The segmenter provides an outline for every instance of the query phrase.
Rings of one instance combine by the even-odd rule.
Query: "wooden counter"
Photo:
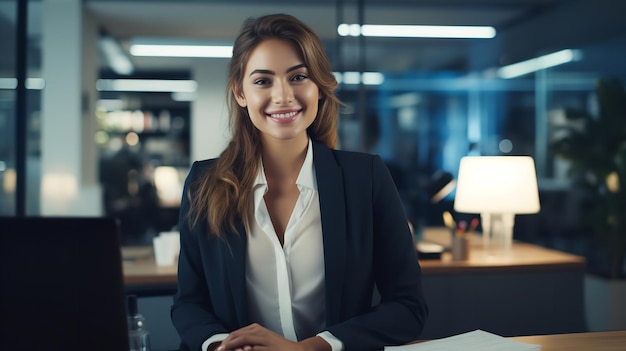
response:
[[[511,339],[527,343],[541,345],[541,351],[622,351],[626,350],[626,330],[620,330],[618,331],[592,332],[586,333],[579,333],[565,334],[512,337]]]
[[[514,241],[510,255],[505,256],[490,254],[484,250],[481,235],[470,235],[470,252],[469,259],[464,261],[453,261],[450,252],[445,252],[439,260],[419,260],[423,275],[456,274],[496,272],[508,272],[549,270],[570,269],[580,270],[585,268],[585,259],[582,257],[525,243]],[[428,228],[423,233],[424,239],[445,246],[449,246],[451,235],[449,230],[445,228]]]
[[[540,346],[541,351],[622,351],[626,350],[626,330],[617,330],[613,331],[591,332],[562,334],[542,335],[511,337],[509,339]],[[419,344],[431,340],[419,340],[408,344]]]

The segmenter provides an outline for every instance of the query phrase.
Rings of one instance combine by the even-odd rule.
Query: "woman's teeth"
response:
[[[297,112],[295,111],[293,112],[291,112],[282,114],[271,114],[270,117],[272,118],[279,119],[290,118],[297,114]]]

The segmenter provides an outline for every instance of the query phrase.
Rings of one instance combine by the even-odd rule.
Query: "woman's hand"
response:
[[[297,351],[320,350],[330,350],[330,345],[319,337],[315,337],[304,340],[300,342],[294,342],[283,337],[255,323],[230,333],[222,342],[220,346],[217,350],[220,351]]]
[[[230,333],[228,337],[222,341],[218,351],[292,351],[304,351],[297,343],[289,340],[255,323]]]

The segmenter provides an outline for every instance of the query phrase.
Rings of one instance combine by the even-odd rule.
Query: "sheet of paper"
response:
[[[541,351],[540,345],[519,342],[514,340],[507,339],[497,335],[480,330],[474,331],[453,336],[421,343],[401,346],[391,346],[383,348],[386,351],[453,351],[457,350],[462,351]]]

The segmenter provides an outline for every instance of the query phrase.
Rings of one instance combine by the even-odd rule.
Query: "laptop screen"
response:
[[[0,350],[117,350],[128,351],[128,342],[125,301],[118,226],[115,220],[107,218],[18,217],[0,217]]]

